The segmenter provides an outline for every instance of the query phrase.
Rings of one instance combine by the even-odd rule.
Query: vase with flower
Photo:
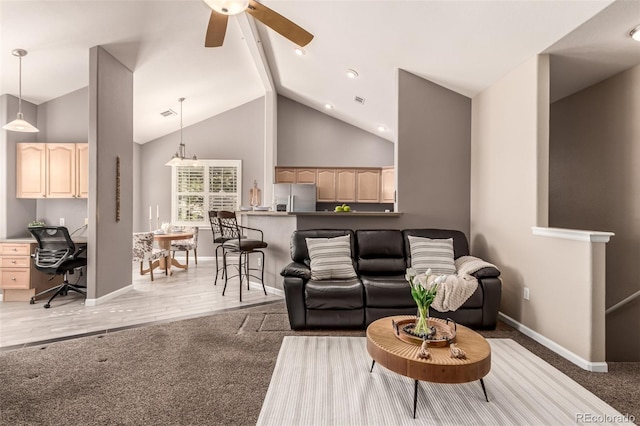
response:
[[[424,338],[428,338],[432,333],[428,323],[429,313],[429,309],[436,296],[439,285],[446,279],[445,275],[434,277],[430,268],[422,273],[418,273],[414,268],[408,268],[406,272],[406,279],[409,283],[412,297],[416,303],[418,310],[415,325],[412,331],[414,335]]]

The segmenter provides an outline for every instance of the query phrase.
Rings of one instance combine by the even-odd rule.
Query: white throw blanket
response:
[[[497,269],[494,265],[473,256],[462,256],[455,260],[456,271],[456,275],[447,275],[445,281],[439,287],[435,298],[431,306],[438,311],[443,312],[454,311],[461,307],[471,296],[476,291],[478,284],[477,279],[470,274],[486,267],[493,267]],[[436,275],[431,275],[430,281],[435,279]]]

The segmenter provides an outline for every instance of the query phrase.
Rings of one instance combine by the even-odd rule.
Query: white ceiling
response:
[[[393,142],[396,131],[396,74],[399,67],[467,96],[473,96],[534,55],[546,50],[563,58],[553,60],[554,90],[557,98],[640,62],[640,46],[627,36],[628,30],[640,22],[640,1],[619,1],[581,28],[575,29],[609,5],[611,0],[448,1],[352,0],[266,0],[262,2],[316,35],[303,56],[294,56],[292,43],[261,24],[256,23],[275,80],[278,93],[373,133],[379,124],[389,129],[379,135]],[[184,97],[184,121],[185,127],[264,95],[264,87],[236,19],[231,17],[223,48],[204,49],[203,44],[210,10],[202,0],[147,1],[0,1],[0,93],[17,94],[17,59],[10,54],[13,48],[24,48],[30,52],[23,60],[23,98],[37,105],[88,85],[88,49],[99,44],[134,71],[134,139],[142,144],[178,129],[179,117],[163,118],[159,113],[170,108],[179,111],[178,98]],[[354,80],[346,79],[345,72],[351,67],[361,74]],[[354,101],[355,95],[365,99],[364,106]],[[325,112],[323,104],[330,103],[336,108]]]

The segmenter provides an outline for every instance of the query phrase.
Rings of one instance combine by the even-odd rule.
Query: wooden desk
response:
[[[188,239],[193,237],[193,233],[189,232],[181,232],[177,233],[154,234],[154,240],[158,242],[158,246],[162,249],[167,249],[165,250],[171,251],[171,242],[175,240],[179,240]],[[182,264],[176,259],[169,256],[171,260],[167,266],[167,274],[172,276],[172,266],[183,269],[187,269],[189,265]],[[159,266],[163,269],[165,268],[165,258],[160,258]]]

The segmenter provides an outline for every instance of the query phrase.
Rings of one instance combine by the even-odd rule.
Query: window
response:
[[[176,225],[209,226],[208,211],[213,210],[225,210],[234,211],[239,208],[241,199],[241,160],[198,160],[197,165],[182,165],[172,166],[172,223]]]

